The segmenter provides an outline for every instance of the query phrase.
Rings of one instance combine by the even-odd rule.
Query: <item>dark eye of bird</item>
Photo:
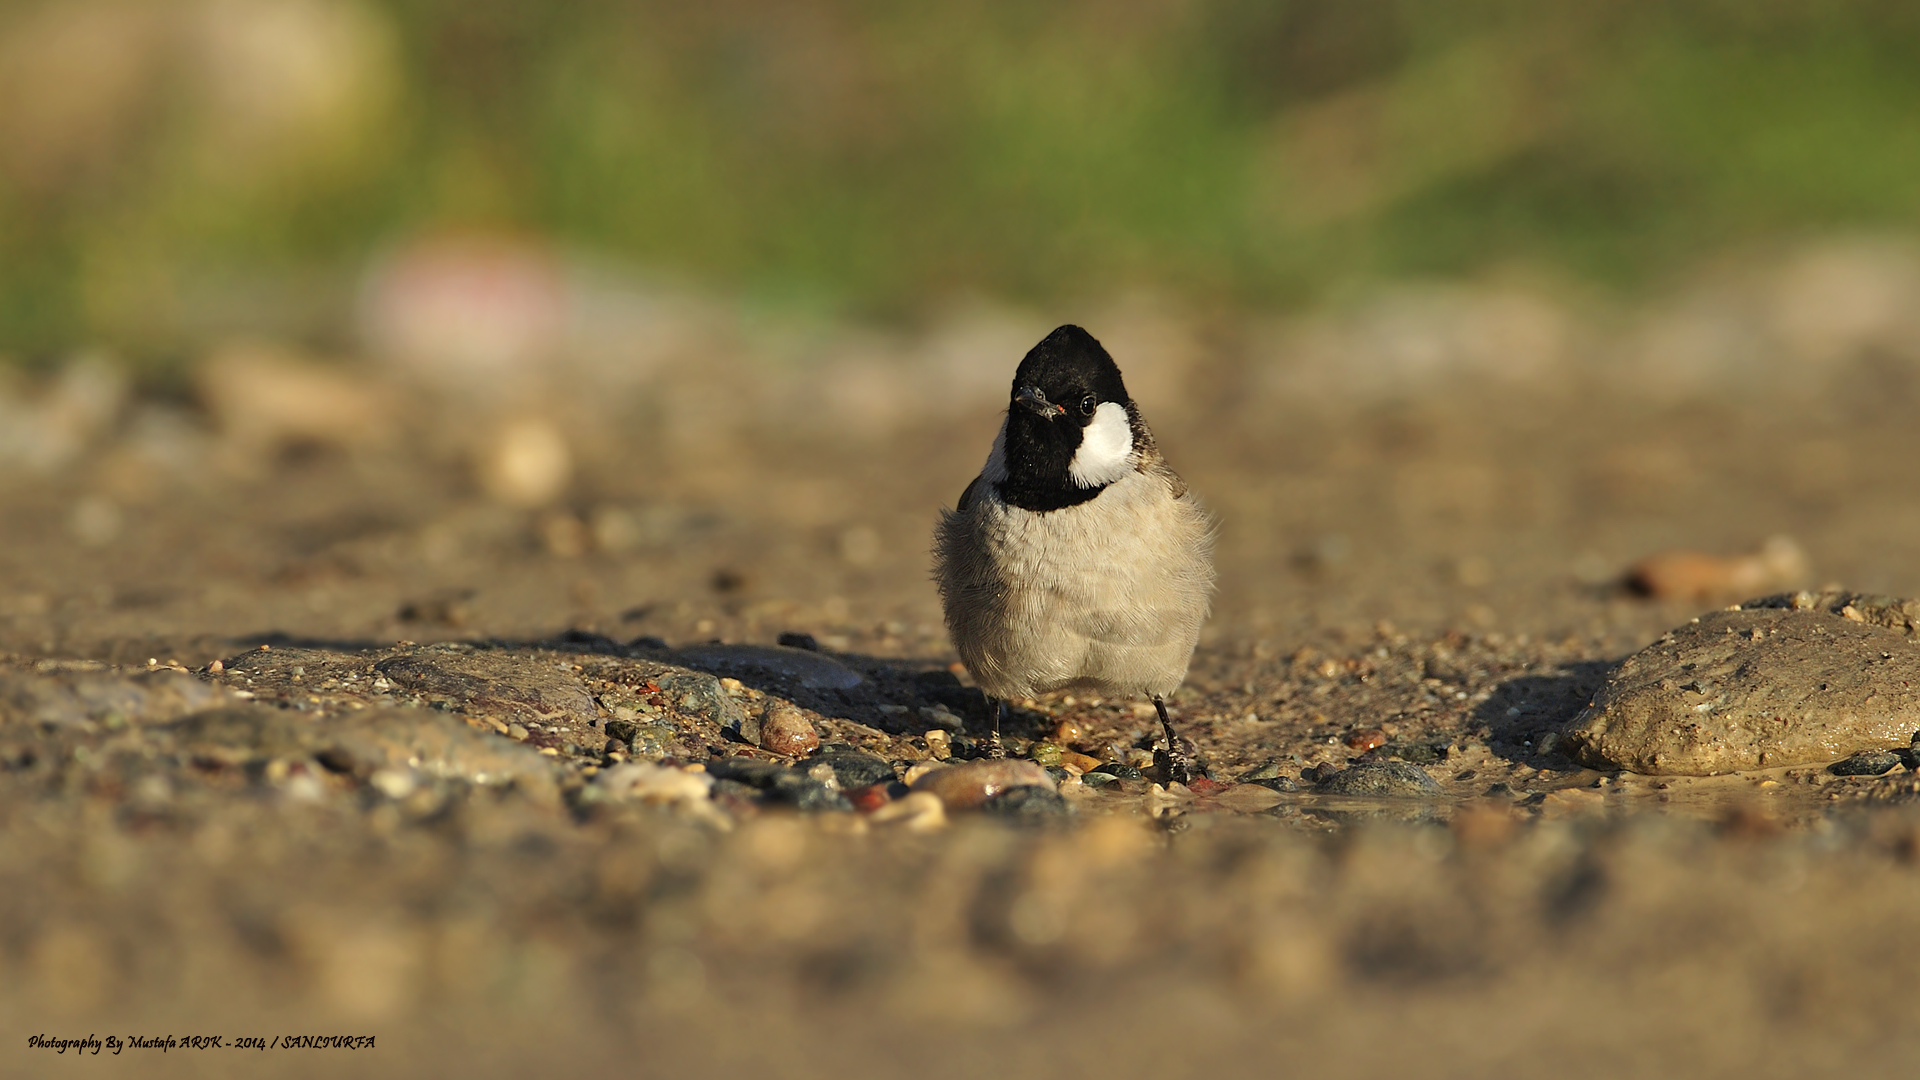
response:
[[[1080,410],[1083,416],[1091,417],[1095,413],[1098,403],[1094,395],[1089,394],[1083,397],[1080,403]]]

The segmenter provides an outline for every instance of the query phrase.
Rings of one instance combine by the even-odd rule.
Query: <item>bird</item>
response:
[[[1088,330],[1063,324],[1027,352],[1015,371],[1006,415],[981,471],[936,525],[933,548],[934,577],[951,641],[977,686],[992,700],[988,756],[1004,757],[1000,731],[1010,700],[1070,689],[1152,700],[1167,741],[1167,778],[1189,783],[1193,767],[1177,736],[1165,702],[1184,680],[1214,593],[1213,520],[1165,459],[1110,354]]]

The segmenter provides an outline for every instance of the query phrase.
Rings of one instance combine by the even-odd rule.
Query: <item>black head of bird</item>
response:
[[[1006,477],[999,485],[1000,496],[1013,505],[1036,511],[1059,509],[1086,501],[1133,469],[1141,422],[1116,364],[1096,339],[1076,325],[1057,328],[1029,352],[1018,367],[1013,382],[1003,448]]]

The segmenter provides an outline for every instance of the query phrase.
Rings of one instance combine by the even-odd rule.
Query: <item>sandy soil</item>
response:
[[[344,679],[419,643],[471,641],[514,663],[552,664],[591,693],[672,654],[629,641],[762,643],[803,632],[868,679],[837,698],[742,680],[814,711],[829,736],[901,761],[926,756],[909,713],[882,709],[952,662],[925,565],[932,516],[976,471],[995,425],[991,404],[922,410],[878,430],[808,423],[746,401],[729,423],[727,379],[699,384],[708,412],[686,411],[669,386],[634,394],[575,432],[578,471],[558,502],[523,510],[486,498],[464,456],[487,415],[406,390],[390,441],[245,442],[200,432],[170,459],[129,424],[59,469],[0,478],[0,654],[15,681],[176,666],[241,716],[364,725],[366,762],[320,769],[313,744],[257,719],[239,737],[169,726],[209,701],[150,697],[117,722],[0,726],[0,995],[10,1073],[43,1076],[72,1066],[27,1036],[375,1034],[374,1051],[127,1050],[114,1066],[156,1074],[520,1074],[527,1070],[1116,1075],[1168,1070],[1375,1075],[1412,1066],[1446,1075],[1801,1074],[1909,1062],[1920,821],[1911,774],[1841,779],[1814,767],[1684,781],[1597,773],[1543,750],[1618,659],[1727,597],[1640,598],[1617,584],[1634,559],[1672,547],[1738,555],[1784,533],[1806,553],[1806,573],[1774,583],[1920,595],[1920,460],[1912,452],[1909,370],[1861,361],[1809,390],[1767,382],[1672,398],[1599,377],[1341,398],[1278,391],[1225,333],[1142,403],[1172,461],[1219,516],[1221,596],[1175,713],[1218,779],[1396,757],[1421,765],[1443,792],[1421,801],[1294,793],[1160,797],[1140,783],[1076,795],[1070,825],[1029,829],[970,818],[926,834],[749,806],[725,829],[696,814],[578,797],[605,762],[595,720],[552,726],[544,774],[469,701],[380,697]],[[1153,727],[1134,703],[1051,698],[1020,712],[1017,732],[1031,740],[1072,719],[1089,753],[1145,745]],[[424,752],[530,771],[514,784],[380,779]],[[263,645],[310,661],[247,684],[234,665]],[[695,723],[670,750],[686,758],[743,749]],[[409,748],[415,724],[440,724],[432,752]]]

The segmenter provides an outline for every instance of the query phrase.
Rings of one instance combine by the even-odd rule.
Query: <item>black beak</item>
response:
[[[1026,385],[1018,388],[1013,397],[1014,403],[1024,407],[1043,417],[1051,419],[1066,412],[1063,407],[1049,403],[1043,394],[1037,387]]]

